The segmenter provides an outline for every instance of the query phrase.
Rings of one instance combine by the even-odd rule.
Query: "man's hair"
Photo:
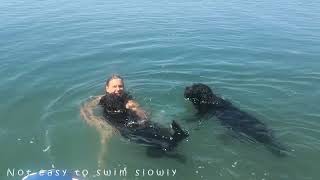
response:
[[[106,86],[108,86],[110,81],[114,79],[119,79],[123,81],[123,79],[120,75],[114,74],[112,76],[111,74],[111,78],[110,76],[106,81]]]

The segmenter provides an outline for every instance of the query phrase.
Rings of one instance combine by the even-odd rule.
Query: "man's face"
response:
[[[121,95],[123,93],[124,89],[124,84],[122,80],[120,79],[112,79],[106,87],[106,92],[110,93],[111,94]]]

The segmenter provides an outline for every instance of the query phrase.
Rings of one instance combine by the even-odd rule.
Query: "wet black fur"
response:
[[[119,96],[108,93],[100,99],[100,104],[103,108],[105,118],[108,123],[117,128],[123,137],[127,138],[131,141],[148,145],[155,149],[163,151],[171,151],[177,146],[179,142],[187,137],[188,133],[180,128],[180,126],[174,121],[172,122],[171,127],[173,129],[165,128],[161,127],[160,125],[150,121],[146,121],[143,125],[138,117],[133,111],[126,109],[125,105],[130,98],[130,96],[125,95]]]
[[[243,111],[236,107],[230,102],[219,97],[213,93],[210,87],[204,84],[198,83],[185,88],[184,97],[193,103],[194,107],[198,110],[198,113],[202,115],[209,113],[216,116],[220,120],[221,124],[236,132],[240,134],[244,134],[248,137],[256,141],[264,144],[273,152],[279,155],[283,155],[288,150],[277,141],[276,141],[272,132],[265,124],[253,116]]]

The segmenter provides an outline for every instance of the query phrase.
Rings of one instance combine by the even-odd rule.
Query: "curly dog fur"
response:
[[[280,155],[287,151],[285,147],[275,140],[274,136],[271,130],[262,122],[253,116],[243,111],[236,107],[230,102],[221,98],[214,94],[210,87],[204,84],[197,83],[185,88],[184,97],[193,103],[194,107],[197,109],[199,114],[205,114],[209,113],[216,116],[220,121],[223,125],[236,132],[240,134],[244,134],[250,138],[256,141],[264,144],[273,152]]]
[[[173,149],[177,146],[179,142],[188,137],[188,133],[182,129],[174,120],[171,125],[172,130],[168,128],[164,128],[157,124],[148,120],[143,122],[143,125],[136,114],[131,109],[126,109],[125,104],[130,99],[128,95],[119,96],[107,93],[106,95],[101,98],[100,104],[103,108],[106,121],[118,129],[122,136],[138,143],[146,144],[158,149],[165,151],[169,151]]]

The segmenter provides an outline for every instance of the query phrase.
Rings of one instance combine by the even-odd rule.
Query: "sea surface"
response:
[[[0,5],[0,123],[0,180],[20,180],[29,168],[33,172],[43,169],[62,169],[88,171],[87,179],[167,180],[171,179],[200,180],[319,180],[320,146],[320,2],[316,0],[268,0],[241,1],[237,0],[132,0],[121,1],[109,0],[74,1],[66,0],[39,0],[17,1],[1,0]],[[117,171],[126,167],[128,171],[127,177],[116,175],[109,177],[95,175],[100,168],[98,164],[98,156],[101,151],[100,135],[95,128],[87,124],[80,115],[80,107],[90,100],[91,96],[103,94],[105,79],[114,73],[124,76],[126,88],[135,98],[152,116],[152,120],[169,127],[171,120],[176,119],[190,133],[190,137],[181,143],[174,152],[176,156],[152,158],[146,154],[146,147],[130,142],[118,135],[114,135],[106,145],[105,169]],[[272,129],[279,140],[289,147],[290,152],[288,157],[276,157],[261,144],[248,142],[231,134],[213,117],[205,117],[194,121],[190,121],[196,112],[191,104],[183,98],[183,92],[185,87],[198,82],[207,84],[218,94],[258,118]],[[176,174],[169,173],[162,177],[146,174],[158,170],[176,170]],[[7,174],[8,170],[16,170],[16,174],[12,176]]]

